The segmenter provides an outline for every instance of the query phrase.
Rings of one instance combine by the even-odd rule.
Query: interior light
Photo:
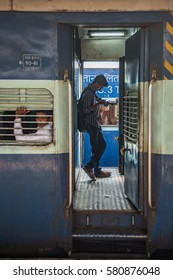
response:
[[[121,37],[125,36],[125,31],[120,31],[116,30],[118,31],[89,31],[89,36],[92,37]]]

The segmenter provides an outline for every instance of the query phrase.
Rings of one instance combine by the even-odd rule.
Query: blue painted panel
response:
[[[171,17],[170,13],[166,11],[154,12],[149,11],[149,12],[143,11],[145,12],[139,11],[141,12],[109,12],[105,13],[101,12],[67,12],[49,12],[40,13],[33,12],[36,16],[41,14],[42,18],[44,15],[46,18],[50,17],[50,16],[55,18],[57,22],[72,24],[73,26],[75,25],[79,25],[80,23],[86,25],[86,23],[94,24],[98,25],[98,23],[104,24],[105,23],[110,23],[108,24],[117,23],[119,26],[120,22],[126,23],[129,27],[129,23],[131,23],[131,26],[136,26],[136,22],[138,26],[140,21],[140,26],[146,25],[146,23],[160,22],[164,20],[168,20],[169,17]],[[17,14],[18,16],[22,14],[26,15],[30,14],[34,14],[31,12],[18,12],[14,11],[16,12],[0,12],[6,16],[9,14]]]
[[[0,247],[9,247],[11,246],[24,247],[33,246],[31,247],[61,246],[69,243],[71,233],[70,230],[71,226],[69,221],[65,218],[64,203],[68,197],[68,154],[62,155],[1,155],[0,160],[0,243]],[[66,174],[66,176],[60,176],[60,174]]]
[[[158,155],[154,154],[152,157],[152,204],[156,206],[155,211],[155,215],[151,214],[150,220],[152,226],[149,230],[151,234],[150,238],[151,242],[150,246],[151,246],[152,250],[159,248],[164,249],[173,249],[173,244],[172,240],[173,232],[173,224],[172,220],[173,214],[173,155]]]
[[[107,143],[107,147],[102,157],[100,162],[100,166],[105,167],[117,167],[118,165],[118,156],[119,158],[118,151],[118,143],[115,139],[115,137],[118,137],[118,130],[116,129],[113,130],[108,128],[104,128],[103,133],[106,143]],[[84,136],[84,156],[83,163],[84,165],[89,161],[91,154],[90,142],[88,133],[85,133]]]
[[[54,27],[52,22],[43,16],[36,16],[33,14],[12,14],[0,14],[0,27],[1,41],[0,64],[0,79],[54,79],[55,65],[56,42],[55,40]],[[42,65],[36,69],[36,64],[34,65],[32,60],[28,59],[28,61],[24,55],[28,54],[37,55],[40,57],[36,62]]]
[[[127,91],[135,90],[135,93],[131,92],[130,93],[131,96],[138,94],[139,90],[139,84],[140,80],[143,80],[143,75],[144,75],[143,71],[144,59],[144,29],[141,29],[137,32],[126,41],[125,48],[125,95],[129,95]],[[138,141],[132,141],[125,137],[124,138],[124,146],[126,150],[124,157],[124,168],[125,182],[124,186],[126,195],[129,199],[135,206],[139,210],[139,193],[140,189],[139,182],[139,168],[138,145]],[[135,122],[134,118],[130,119],[130,120]],[[137,107],[136,113],[138,110],[138,104]]]
[[[149,69],[146,74],[148,75],[146,77],[149,81],[151,78],[153,69],[156,69],[157,73],[157,80],[161,80],[164,79],[164,69],[164,62],[163,64],[164,56],[164,44],[165,46],[164,37],[164,28],[163,23],[157,23],[151,25],[147,28],[148,34],[148,45],[149,43],[148,53]],[[168,52],[167,50],[167,55],[169,52],[169,57],[170,55],[169,50]],[[172,35],[170,35],[171,39],[172,41]],[[160,59],[157,58],[159,57]]]
[[[49,79],[51,80],[64,78],[64,69],[68,69],[69,78],[71,79],[72,57],[72,41],[71,30],[69,26],[62,25],[58,25],[55,17],[50,14],[20,13],[0,13],[0,27],[1,41],[0,64],[0,79]]]

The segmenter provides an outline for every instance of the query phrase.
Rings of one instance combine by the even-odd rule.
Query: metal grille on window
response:
[[[138,96],[135,91],[128,91],[126,96],[124,96],[123,105],[124,109],[123,128],[124,136],[127,142],[128,141],[134,143],[136,143],[138,139]]]
[[[53,96],[51,92],[46,89],[33,89],[24,88],[16,89],[18,88],[8,89],[2,89],[1,87],[0,92],[0,145],[17,145],[21,144],[25,145],[27,144],[32,145],[33,143],[39,145],[48,144],[48,139],[41,136],[47,134],[51,135],[49,143],[51,142],[53,137],[52,133],[53,107]],[[26,114],[21,116],[21,119],[18,120],[21,125],[21,129],[17,132],[20,137],[18,141],[14,132],[14,122],[16,118],[16,107],[25,107],[29,112]],[[42,129],[40,129],[40,125],[36,121],[36,115],[40,112],[40,117],[46,117],[46,121],[43,120]],[[32,136],[34,137],[27,137]]]

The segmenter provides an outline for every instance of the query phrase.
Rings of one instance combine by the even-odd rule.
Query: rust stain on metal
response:
[[[13,10],[13,0],[11,0],[11,10]]]

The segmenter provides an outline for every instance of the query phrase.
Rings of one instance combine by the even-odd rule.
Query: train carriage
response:
[[[1,38],[0,57],[0,206],[0,256],[73,256],[83,254],[123,254],[136,256],[142,254],[149,256],[156,253],[167,252],[166,258],[172,257],[172,238],[173,228],[172,217],[173,209],[172,204],[173,192],[172,173],[173,163],[172,156],[173,150],[171,138],[172,132],[170,121],[172,112],[172,52],[173,18],[172,13],[166,12],[120,12],[91,13],[37,12],[0,12],[0,34]],[[99,179],[94,183],[89,180],[82,169],[86,134],[77,131],[77,103],[83,87],[83,66],[85,61],[90,61],[94,64],[98,61],[115,61],[119,63],[119,122],[110,126],[103,125],[103,130],[108,131],[116,126],[118,130],[118,140],[110,138],[117,143],[118,149],[110,152],[108,144],[107,151],[113,158],[118,155],[118,166],[108,166],[112,171],[112,177],[108,179]],[[52,141],[48,143],[36,141],[16,141],[13,128],[16,108],[21,106],[26,107],[30,112],[22,118],[24,135],[36,130],[35,116],[37,111],[51,110],[53,120]],[[125,37],[116,39],[114,34],[110,38],[92,39],[89,33],[94,30],[101,31],[114,31],[125,30]]]

